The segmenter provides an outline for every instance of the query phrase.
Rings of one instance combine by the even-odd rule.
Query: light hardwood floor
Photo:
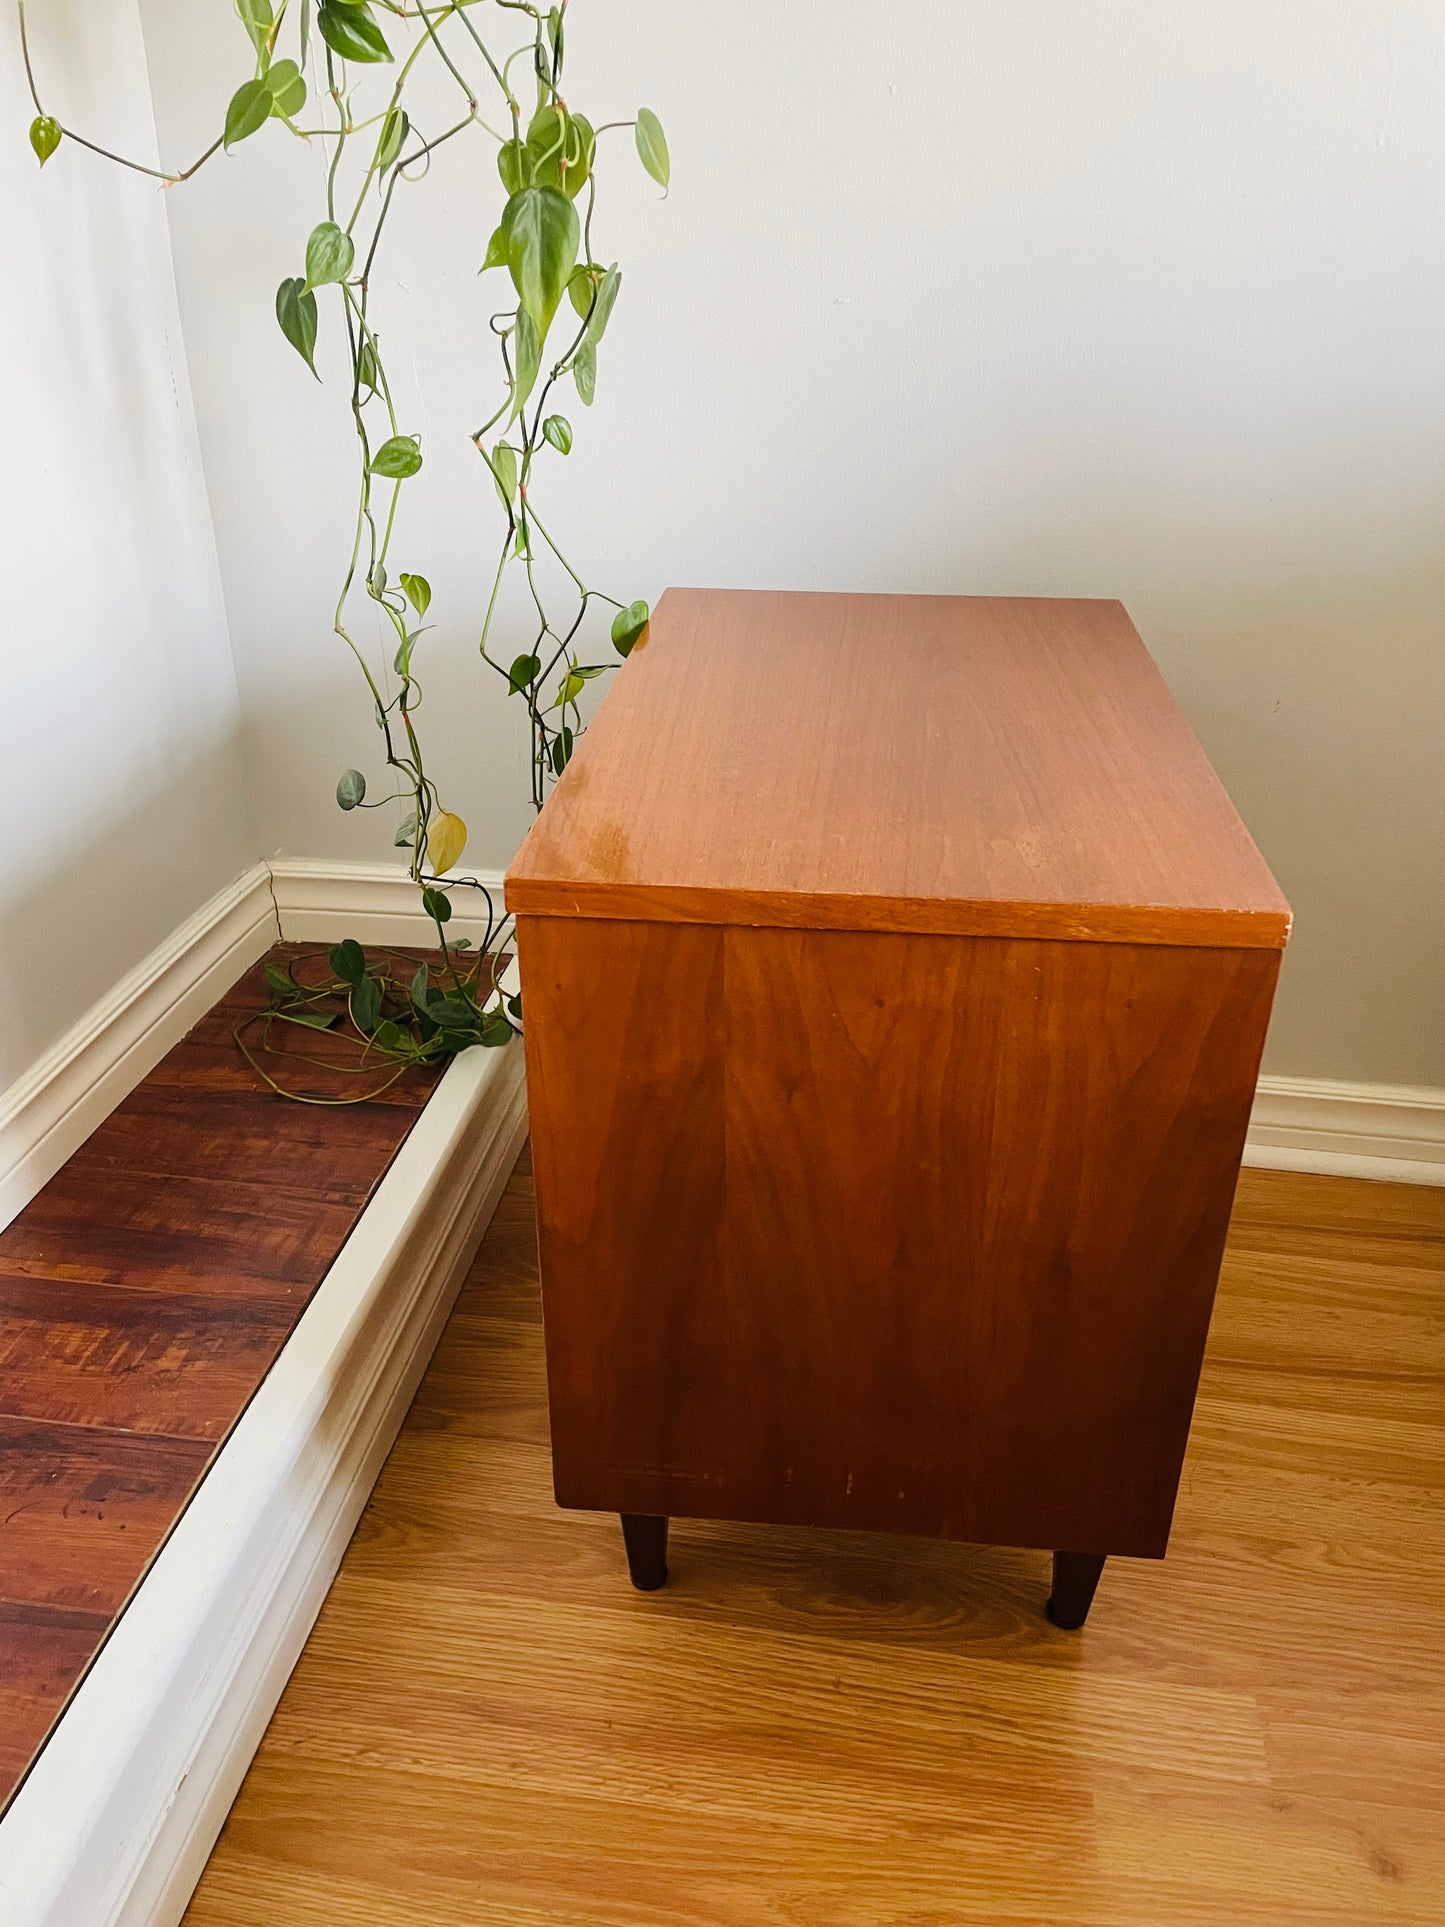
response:
[[[917,1927],[998,1922],[1014,1927],[1346,1927],[1445,1920],[1445,1191],[1250,1171],[1243,1176],[1170,1553],[1165,1563],[1110,1562],[1086,1631],[1060,1634],[1042,1620],[1047,1555],[840,1534],[675,1523],[667,1590],[632,1593],[615,1518],[557,1512],[551,1500],[530,1188],[523,1162],[186,1917],[190,1927]]]

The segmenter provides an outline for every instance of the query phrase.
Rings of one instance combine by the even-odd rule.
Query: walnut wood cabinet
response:
[[[670,591],[664,599],[508,874],[522,982],[556,1494],[560,1504],[622,1513],[634,1581],[661,1584],[669,1515],[843,1526],[1044,1548],[1056,1553],[1051,1616],[1081,1624],[1106,1555],[1164,1554],[1261,1049],[1290,911],[1120,604],[1107,602]]]

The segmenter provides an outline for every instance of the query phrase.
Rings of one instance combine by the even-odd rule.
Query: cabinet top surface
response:
[[[1205,945],[1282,946],[1290,910],[1122,606],[1113,601],[668,590],[507,874],[507,905],[519,913]]]

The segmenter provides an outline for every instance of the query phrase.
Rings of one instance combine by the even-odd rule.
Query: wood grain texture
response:
[[[1283,946],[1289,909],[1120,604],[1106,601],[796,594],[669,589],[507,875],[507,907],[523,914],[1174,944]]]
[[[437,1071],[410,1072],[379,1102],[337,1110],[293,1105],[266,1091],[234,1046],[235,1025],[266,1002],[260,964],[163,1060],[0,1237],[0,1807],[5,1803],[210,1461],[268,1370],[435,1084]],[[310,1070],[310,1083],[334,1096],[354,1088],[341,1069]],[[341,1060],[342,1044],[306,1033],[309,1055]],[[273,960],[293,958],[303,946],[277,946]]]
[[[50,1605],[112,1615],[121,1609],[157,1547],[188,1499],[211,1457],[210,1442],[42,1423],[6,1415],[0,1418],[0,1599],[15,1604]]]
[[[1109,1567],[1086,1631],[1065,1639],[1039,1617],[1047,1554],[859,1533],[682,1521],[672,1527],[669,1587],[646,1597],[629,1588],[616,1518],[554,1509],[546,1442],[544,1350],[526,1173],[510,1188],[187,1915],[187,1927],[454,1927],[800,1927],[1437,1927],[1445,1884],[1445,1310],[1445,1194],[1253,1170],[1241,1177],[1168,1562]]]
[[[8,1789],[17,1783],[103,1639],[111,1621],[111,1614],[0,1600],[0,1785]]]
[[[524,919],[519,924],[557,1495],[563,1504],[628,1513],[851,1526],[1056,1549],[1160,1556],[1165,1545],[1277,964],[1274,952]]]

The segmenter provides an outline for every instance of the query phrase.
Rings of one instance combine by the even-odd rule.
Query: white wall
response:
[[[21,1072],[100,995],[255,854],[242,796],[237,697],[179,330],[164,208],[155,185],[64,147],[40,173],[25,137],[33,111],[26,93],[13,7],[0,8],[0,361],[8,376],[0,493],[4,650],[0,761],[4,832],[0,852],[0,1088]],[[154,157],[155,133],[135,0],[47,0],[30,10],[37,68],[52,111],[143,159]]]
[[[671,135],[675,186],[664,205],[620,144],[604,178],[603,246],[626,272],[591,415],[573,406],[579,446],[558,472],[556,512],[595,581],[653,597],[667,582],[1117,595],[1127,602],[1298,911],[1268,1062],[1279,1073],[1445,1085],[1441,740],[1445,711],[1445,14],[1437,0],[953,0],[793,0],[574,0],[567,93],[594,120],[652,104]],[[167,205],[243,697],[257,825],[266,848],[355,857],[389,851],[387,822],[339,815],[330,790],[344,764],[377,770],[366,703],[329,633],[331,593],[347,534],[350,447],[338,384],[319,390],[275,331],[269,303],[316,215],[319,159],[271,128]],[[519,722],[469,656],[496,505],[465,440],[492,375],[476,273],[500,192],[480,144],[455,143],[413,195],[414,227],[377,283],[376,314],[400,365],[406,420],[425,434],[428,470],[408,495],[404,565],[425,569],[439,590],[426,722],[451,803],[475,824],[475,860],[504,861],[525,825]],[[144,0],[162,141],[182,153],[206,136],[246,61],[227,7]]]

